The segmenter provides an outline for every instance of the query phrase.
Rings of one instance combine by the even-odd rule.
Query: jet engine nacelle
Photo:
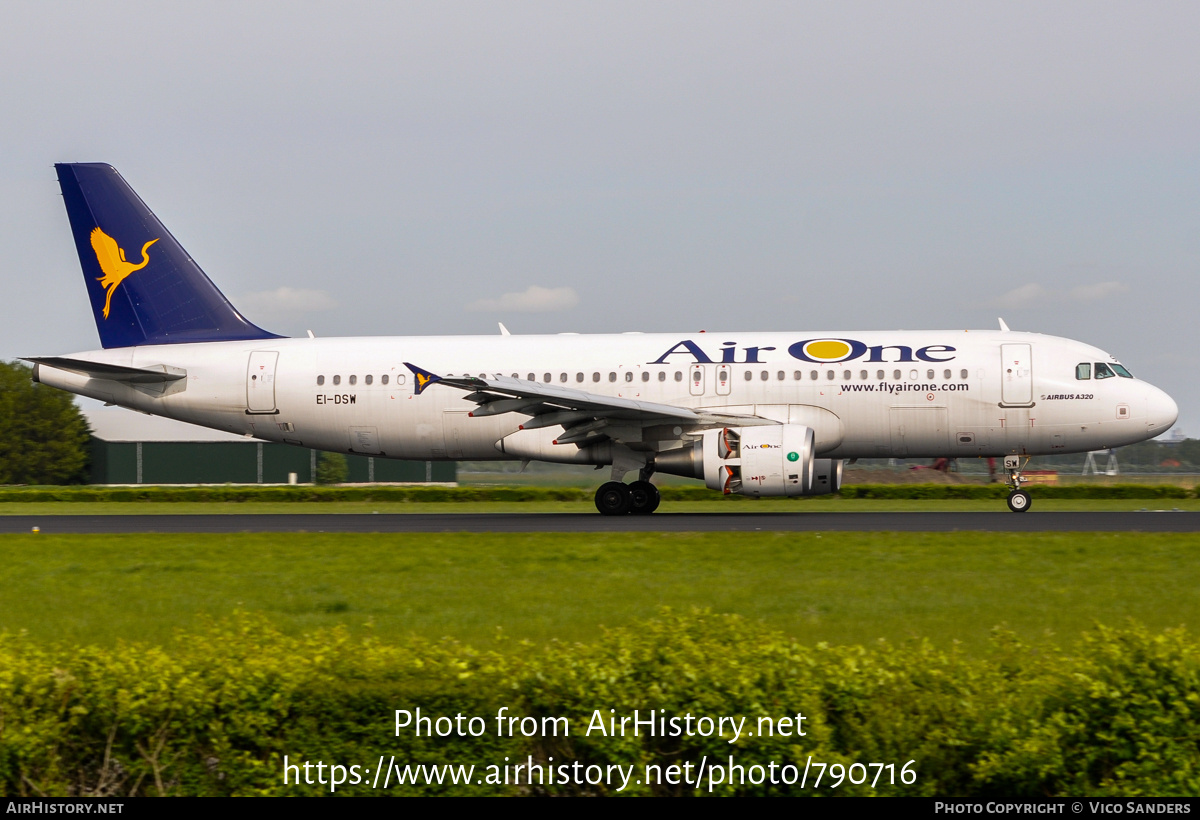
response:
[[[729,428],[705,432],[703,440],[705,480],[708,487],[728,494],[739,493],[749,496],[797,496],[809,494],[813,485],[814,465],[814,434],[812,428],[801,425],[784,424],[758,427]]]
[[[842,483],[844,461],[841,459],[813,459],[813,484],[807,495],[817,495],[835,493],[839,491]]]
[[[783,424],[719,429],[703,432],[701,440],[680,449],[661,452],[654,459],[655,470],[664,473],[704,479],[709,488],[728,494],[742,494],[752,496],[797,496],[831,492],[828,486],[832,465],[828,459],[820,460],[830,465],[825,469],[826,481],[818,486],[814,479],[814,434],[812,429],[804,425]],[[840,460],[836,478],[840,487]]]

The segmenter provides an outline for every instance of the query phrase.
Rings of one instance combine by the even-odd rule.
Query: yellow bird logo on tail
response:
[[[107,291],[103,315],[106,320],[109,315],[112,295],[120,284],[132,273],[145,267],[148,263],[147,249],[159,239],[151,239],[143,245],[141,253],[142,257],[140,264],[135,264],[126,260],[125,252],[114,239],[97,227],[91,232],[90,241],[104,276],[97,279]]]

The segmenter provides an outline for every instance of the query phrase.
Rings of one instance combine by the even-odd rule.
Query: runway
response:
[[[298,532],[356,533],[439,533],[443,532],[500,533],[539,532],[582,533],[627,532],[837,532],[945,532],[968,531],[1009,532],[1200,532],[1200,512],[1145,511],[1139,512],[1033,512],[1018,514],[1007,512],[895,512],[661,513],[649,516],[605,517],[595,513],[371,514],[16,515],[0,517],[0,533],[31,533],[36,526],[41,533],[68,534]]]

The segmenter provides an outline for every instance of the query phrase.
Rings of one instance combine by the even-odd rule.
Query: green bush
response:
[[[321,452],[318,457],[315,479],[316,483],[322,485],[340,484],[344,482],[348,475],[348,464],[345,456],[341,453]]]
[[[256,501],[312,503],[346,501],[407,502],[463,502],[592,501],[594,491],[586,488],[564,487],[451,487],[435,485],[389,486],[275,486],[226,485],[194,487],[151,486],[137,487],[44,487],[40,488],[0,487],[0,502],[102,502],[125,501],[176,502],[245,502]],[[844,498],[889,499],[1004,499],[1009,491],[1004,485],[861,484],[843,486],[840,495]],[[1195,492],[1173,485],[1068,485],[1058,486],[1034,485],[1026,488],[1035,498],[1078,499],[1181,499],[1195,496]],[[672,486],[659,488],[664,501],[716,501],[741,502],[749,500],[741,495],[723,496],[702,486]]]
[[[87,480],[89,428],[71,394],[32,382],[32,368],[20,362],[0,362],[0,484],[78,484]]]
[[[775,763],[893,763],[896,773],[911,759],[916,782],[887,785],[780,785],[724,782],[712,788],[715,794],[900,794],[976,798],[999,795],[1042,799],[1053,796],[1194,795],[1200,787],[1200,645],[1181,629],[1157,634],[1138,626],[1095,629],[1068,651],[1040,644],[1035,650],[998,631],[990,653],[974,658],[921,641],[865,647],[808,646],[736,616],[665,613],[657,619],[610,631],[592,644],[527,645],[479,651],[458,643],[409,640],[396,644],[349,637],[343,629],[288,637],[258,618],[241,614],[180,638],[167,648],[123,644],[114,649],[41,645],[21,635],[0,634],[0,786],[7,795],[232,795],[325,793],[329,786],[283,784],[283,759],[375,766],[380,754],[406,764],[512,764],[525,761],[637,766],[726,761],[731,754],[742,767]],[[614,735],[583,731],[593,715],[662,709],[665,716],[745,716],[754,737]],[[390,785],[391,794],[608,794],[611,785],[519,784]],[[482,716],[488,730],[477,736],[422,737],[394,727],[394,710],[420,707],[426,716]],[[502,706],[515,716],[568,717],[570,736],[496,736],[494,716]],[[758,732],[757,718],[791,716],[805,714],[804,737]],[[631,782],[625,793],[688,795],[695,787]],[[338,793],[375,794],[369,783],[339,787]]]
[[[1002,499],[1008,496],[1009,488],[1003,484],[976,485],[972,484],[861,484],[843,486],[840,493],[845,498],[906,499]],[[1185,488],[1174,485],[1146,485],[1138,484],[1116,485],[1033,485],[1023,487],[1035,498],[1063,499],[1180,499],[1194,496]]]

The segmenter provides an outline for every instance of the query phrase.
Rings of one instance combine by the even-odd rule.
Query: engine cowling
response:
[[[709,488],[728,494],[742,494],[755,497],[772,496],[795,496],[828,493],[834,460],[824,459],[826,481],[819,483],[814,480],[814,432],[805,425],[782,424],[763,426],[727,428],[705,431],[700,441],[681,449],[658,454],[655,458],[655,470],[666,473],[704,479]],[[840,459],[836,470],[837,486],[840,486]]]
[[[844,461],[842,459],[813,459],[813,481],[810,491],[805,495],[819,495],[839,492],[842,483]]]

